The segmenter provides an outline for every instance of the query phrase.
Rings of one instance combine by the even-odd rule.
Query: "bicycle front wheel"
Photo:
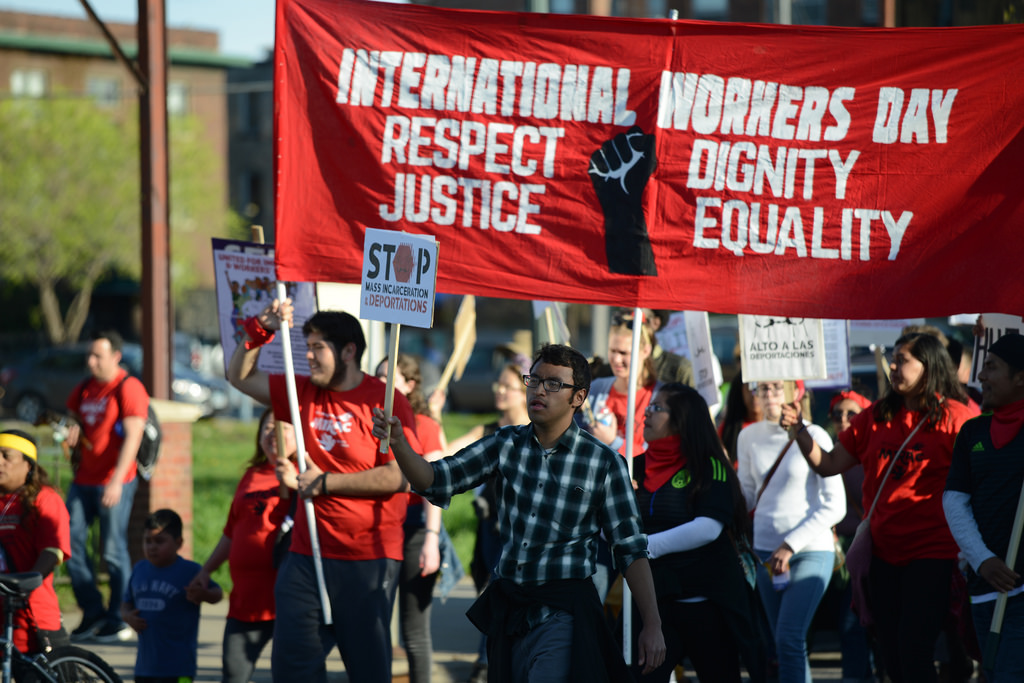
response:
[[[106,662],[96,654],[76,646],[65,646],[53,649],[46,657],[49,666],[59,683],[122,683],[122,680]]]

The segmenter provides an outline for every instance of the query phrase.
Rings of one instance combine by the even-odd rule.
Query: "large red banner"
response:
[[[434,235],[440,243],[439,292],[681,309],[853,319],[941,315],[978,309],[1024,314],[1024,300],[1012,284],[1024,260],[1024,86],[1024,26],[894,30],[772,26],[448,10],[347,0],[278,0],[275,85],[277,271],[280,279],[355,282],[360,280],[363,232],[370,227]]]

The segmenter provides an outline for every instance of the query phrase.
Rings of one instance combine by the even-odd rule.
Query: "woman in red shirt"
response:
[[[839,474],[859,464],[864,467],[863,508],[868,511],[881,489],[870,524],[873,548],[868,580],[870,609],[885,662],[886,673],[896,682],[924,683],[938,679],[934,664],[934,647],[949,607],[951,581],[958,550],[944,518],[942,496],[951,462],[953,443],[962,424],[974,414],[946,350],[934,336],[910,333],[897,339],[891,363],[891,386],[884,396],[868,409],[852,417],[849,428],[840,433],[833,451],[824,452],[810,437],[801,420],[800,407],[796,403],[784,407],[780,424],[791,432],[811,467],[822,476]]]
[[[277,576],[277,567],[274,561],[274,547],[290,509],[291,492],[296,486],[296,469],[291,459],[296,453],[294,429],[290,423],[282,423],[287,458],[279,458],[274,415],[268,408],[260,418],[256,449],[238,485],[220,541],[188,588],[208,586],[211,573],[228,560],[233,585],[229,598],[229,610],[225,625],[222,656],[222,680],[228,683],[247,683],[251,678],[260,654],[272,637],[276,612],[273,587]]]
[[[61,623],[61,612],[53,584],[53,570],[70,555],[70,533],[68,512],[61,497],[49,484],[47,473],[38,462],[38,448],[33,436],[19,430],[0,431],[0,550],[1,572],[39,572],[43,577],[43,583],[30,594],[27,607],[15,615],[14,646],[24,653],[37,652],[47,645],[54,647],[70,643]]]
[[[596,378],[592,382],[588,400],[593,412],[594,420],[586,422],[584,426],[598,439],[623,455],[627,453],[626,434],[630,370],[633,362],[637,362],[635,406],[632,456],[636,457],[646,449],[643,434],[643,420],[644,412],[652,397],[660,386],[651,355],[654,343],[653,331],[647,322],[641,323],[639,354],[637,359],[632,358],[633,315],[619,314],[614,318],[609,332],[608,355],[612,376]]]
[[[442,522],[442,509],[424,500],[420,495],[410,492],[404,528],[405,534],[404,554],[399,583],[399,613],[402,636],[408,658],[411,683],[429,683],[432,669],[432,642],[430,619],[433,590],[441,567],[440,541]],[[408,354],[399,353],[397,357],[397,371],[394,381],[394,389],[406,396],[415,415],[416,433],[423,451],[422,456],[428,460],[437,460],[444,456],[445,446],[441,425],[430,416],[428,403],[422,391],[422,377],[418,361]],[[379,363],[375,374],[382,382],[386,382],[389,363],[386,357]]]

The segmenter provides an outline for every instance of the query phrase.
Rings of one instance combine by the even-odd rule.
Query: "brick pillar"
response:
[[[199,409],[188,404],[154,399],[150,400],[161,426],[162,434],[161,452],[152,479],[148,482],[140,478],[129,526],[129,549],[133,564],[142,558],[142,538],[144,521],[150,513],[161,508],[170,508],[181,516],[183,523],[183,546],[180,552],[183,557],[193,558],[193,489],[192,466],[192,425],[199,417]]]

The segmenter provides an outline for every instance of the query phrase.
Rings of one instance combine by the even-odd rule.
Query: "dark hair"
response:
[[[146,519],[144,525],[145,530],[150,531],[167,532],[174,540],[181,540],[183,531],[183,523],[179,515],[172,510],[165,508],[154,511]]]
[[[246,464],[247,469],[260,466],[269,461],[266,453],[262,447],[262,436],[263,430],[268,420],[273,418],[273,412],[271,408],[266,408],[261,415],[258,421],[258,426],[255,439],[256,443],[254,453]]]
[[[29,463],[29,471],[26,476],[25,484],[18,493],[23,509],[27,511],[28,515],[33,521],[39,517],[39,511],[34,504],[41,489],[45,486],[49,486],[50,482],[46,471],[37,460],[23,454],[24,459]],[[0,432],[4,434],[9,434],[26,439],[36,447],[38,454],[38,442],[32,435],[24,431],[16,429],[7,429]]]
[[[349,343],[353,343],[356,347],[355,362],[357,366],[361,364],[361,359],[366,347],[366,343],[362,328],[357,318],[343,311],[320,311],[307,319],[302,328],[303,334],[306,338],[314,332],[320,333],[334,348],[336,355]]]
[[[419,363],[416,358],[408,354],[399,352],[396,359],[397,370],[407,382],[414,382],[415,384],[411,391],[406,395],[414,414],[430,415],[429,404],[422,390],[422,376]],[[388,357],[384,357],[378,364],[388,362]]]
[[[91,341],[108,340],[112,350],[118,352],[122,351],[124,343],[123,338],[116,330],[108,329],[110,330],[102,330],[92,333]]]
[[[680,436],[680,446],[694,488],[688,502],[692,511],[710,487],[716,471],[724,471],[733,499],[733,515],[732,526],[735,531],[746,534],[750,524],[745,503],[733,465],[729,461],[710,415],[708,405],[700,394],[693,388],[678,382],[673,382],[661,387],[658,392],[669,409],[669,423],[673,431]],[[713,466],[716,461],[720,467]]]
[[[591,372],[589,363],[585,357],[577,350],[565,345],[551,344],[545,344],[537,352],[530,367],[530,373],[539,364],[544,363],[556,366],[572,368],[573,383],[589,394],[591,382]]]
[[[744,384],[741,371],[738,371],[731,381],[726,400],[725,411],[722,427],[721,439],[726,449],[729,459],[734,463],[737,459],[736,448],[739,433],[748,419],[748,409],[744,394]]]
[[[924,366],[923,380],[925,384],[922,395],[923,411],[927,416],[926,428],[933,428],[946,413],[944,403],[945,399],[954,399],[967,405],[968,398],[964,389],[958,380],[956,370],[945,347],[937,337],[927,333],[915,332],[901,336],[896,342],[894,349],[904,348]],[[890,384],[882,398],[875,403],[874,414],[876,421],[889,422],[905,404],[904,397],[896,392]]]

